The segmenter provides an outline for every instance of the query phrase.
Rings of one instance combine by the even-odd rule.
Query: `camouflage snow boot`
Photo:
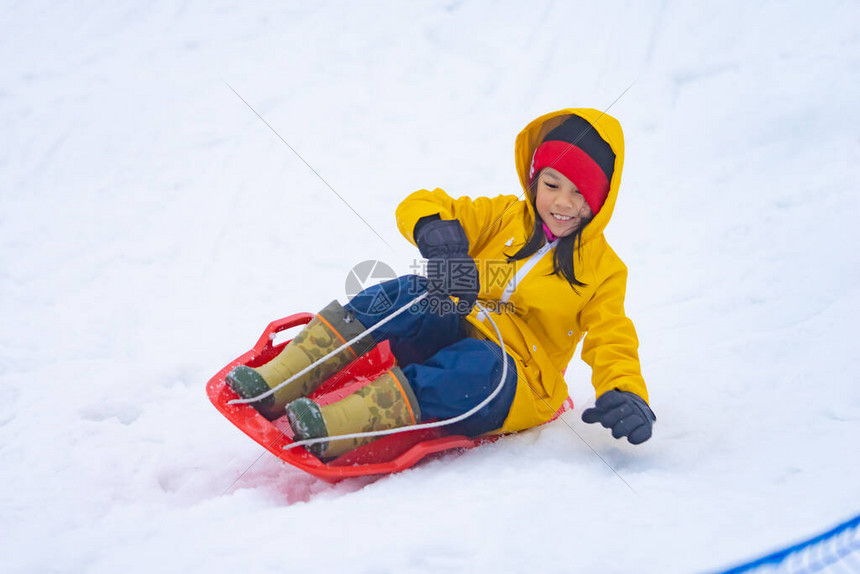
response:
[[[235,368],[226,375],[227,384],[243,398],[252,398],[272,389],[351,339],[365,331],[365,327],[342,307],[337,301],[333,301],[315,316],[293,340],[274,358],[265,364],[255,368],[242,365]],[[375,342],[372,336],[366,336],[349,348],[345,349],[268,397],[250,404],[269,420],[273,420],[283,415],[287,403],[311,393],[323,382],[373,347]]]
[[[420,420],[420,410],[411,386],[400,368],[395,366],[357,391],[330,405],[322,406],[307,398],[300,398],[287,405],[286,412],[296,440],[389,429],[415,424]],[[373,441],[373,437],[338,440],[310,445],[307,449],[324,461],[334,459],[351,450]]]

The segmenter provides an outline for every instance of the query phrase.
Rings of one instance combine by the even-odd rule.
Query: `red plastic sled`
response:
[[[292,432],[285,417],[270,422],[248,404],[228,405],[229,401],[240,397],[226,385],[225,376],[237,365],[257,366],[272,360],[289,341],[273,344],[274,337],[279,332],[308,323],[315,315],[308,313],[298,313],[269,324],[253,348],[227,365],[208,382],[206,389],[211,402],[225,417],[246,434],[280,459],[326,481],[337,482],[349,477],[392,473],[408,468],[429,455],[452,449],[467,449],[499,439],[497,435],[472,438],[460,435],[445,434],[444,428],[422,429],[384,436],[371,443],[349,452],[335,460],[324,463],[303,448],[284,450],[284,446],[292,444]],[[395,364],[387,341],[383,341],[344,370],[326,381],[311,397],[322,404],[333,402],[356,390]],[[573,407],[572,401],[569,397],[552,419]]]

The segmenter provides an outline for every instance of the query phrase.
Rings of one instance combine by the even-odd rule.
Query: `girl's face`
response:
[[[559,237],[567,236],[583,225],[593,217],[591,209],[573,182],[553,168],[547,167],[540,171],[537,184],[535,205],[538,213],[553,234]]]

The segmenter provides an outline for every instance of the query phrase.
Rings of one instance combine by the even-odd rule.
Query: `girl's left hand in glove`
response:
[[[656,416],[645,401],[637,395],[631,392],[614,389],[606,392],[597,399],[594,407],[585,410],[582,415],[582,420],[587,423],[594,423],[599,422],[606,428],[611,428],[613,437],[619,439],[625,436],[631,444],[639,444],[651,438],[653,425],[656,420]]]

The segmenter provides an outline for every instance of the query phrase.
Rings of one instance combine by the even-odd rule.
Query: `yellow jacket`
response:
[[[613,212],[620,183],[624,157],[623,133],[617,119],[593,109],[567,109],[542,116],[531,122],[517,137],[515,147],[517,170],[524,193],[520,195],[453,199],[441,189],[416,191],[406,198],[396,209],[397,224],[402,234],[414,245],[413,228],[421,217],[438,213],[442,219],[459,219],[470,242],[470,254],[477,263],[481,285],[479,301],[490,307],[503,298],[503,292],[510,279],[529,259],[507,263],[507,256],[516,253],[527,241],[533,229],[535,214],[527,178],[532,155],[547,133],[573,114],[588,120],[613,149],[616,158],[608,196],[602,208],[583,231],[580,250],[574,255],[577,279],[586,284],[575,291],[563,277],[553,275],[553,255],[551,251],[542,256],[528,273],[517,281],[509,299],[516,311],[503,309],[491,315],[503,337],[506,348],[517,364],[518,383],[514,402],[500,432],[516,431],[538,425],[550,419],[569,395],[563,374],[584,334],[582,357],[592,368],[592,380],[597,396],[614,388],[633,392],[648,401],[647,390],[640,371],[637,334],[624,309],[627,268],[607,243],[603,232]],[[499,342],[487,318],[482,320],[477,306],[467,318],[474,335]]]

